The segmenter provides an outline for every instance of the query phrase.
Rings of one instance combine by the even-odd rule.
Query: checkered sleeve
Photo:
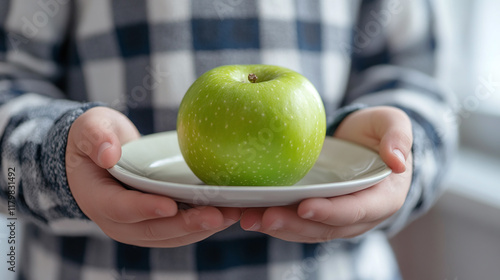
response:
[[[65,167],[65,149],[70,123],[94,104],[84,104],[63,100],[64,96],[55,85],[61,69],[58,51],[63,42],[68,11],[66,7],[53,0],[50,5],[44,2],[12,1],[0,1],[0,144],[1,148],[0,175],[0,209],[11,216],[22,215],[46,225],[58,220],[72,218],[81,219],[85,217],[76,204],[67,186]]]
[[[343,104],[360,104],[367,106],[389,105],[402,109],[411,118],[414,141],[412,146],[413,160],[413,174],[411,186],[405,203],[398,213],[381,225],[390,234],[394,234],[408,222],[428,210],[439,196],[442,191],[440,181],[456,143],[456,127],[450,106],[452,96],[442,89],[432,77],[435,63],[436,40],[434,36],[431,6],[427,1],[362,1],[354,31],[350,53],[352,60],[351,73],[348,90]]]

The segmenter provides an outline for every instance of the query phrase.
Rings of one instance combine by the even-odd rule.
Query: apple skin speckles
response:
[[[326,121],[323,103],[313,85],[302,75],[282,67],[266,65],[228,65],[212,69],[199,77],[187,91],[181,103],[178,116],[177,128],[180,148],[186,162],[196,176],[209,185],[257,186],[280,185],[293,185],[306,175],[318,158],[326,134]],[[248,82],[248,73],[254,73],[257,77],[255,83]]]

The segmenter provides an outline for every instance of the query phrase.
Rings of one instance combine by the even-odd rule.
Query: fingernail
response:
[[[112,145],[112,144],[108,142],[103,142],[99,148],[98,152],[97,159],[100,165],[102,165],[102,155],[105,150],[109,149]]]
[[[166,217],[168,216],[165,212],[160,209],[156,209],[155,212],[159,217]]]
[[[406,161],[404,156],[402,152],[398,149],[394,149],[393,152],[396,155],[403,165],[405,165]]]
[[[305,219],[309,219],[313,217],[314,215],[314,211],[311,210],[305,213],[306,214],[301,215],[301,218]]]
[[[280,219],[277,219],[269,228],[269,230],[273,231],[278,230],[282,228],[284,224],[284,221]]]
[[[236,220],[230,219],[225,219],[224,222],[224,226],[229,226],[237,222]]]
[[[258,221],[254,223],[251,227],[246,230],[250,231],[256,231],[260,229],[261,227],[261,223]]]
[[[212,228],[208,223],[204,222],[203,221],[200,225],[202,229],[207,230],[211,230]]]

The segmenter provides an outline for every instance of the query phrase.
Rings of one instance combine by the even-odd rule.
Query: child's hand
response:
[[[240,223],[243,229],[259,231],[284,240],[299,242],[319,242],[339,238],[347,238],[359,235],[374,227],[398,211],[404,203],[411,182],[412,172],[412,156],[411,151],[412,141],[411,122],[405,113],[398,109],[390,107],[375,107],[354,112],[344,119],[334,136],[360,144],[377,151],[386,164],[392,169],[393,173],[381,182],[367,189],[352,194],[329,198],[313,198],[304,200],[298,205],[286,207],[277,207],[249,209],[243,213]]]
[[[199,207],[186,210],[179,210],[176,202],[167,197],[126,189],[109,174],[105,168],[109,168],[118,162],[121,155],[121,145],[140,136],[134,125],[122,114],[114,110],[103,107],[97,107],[89,110],[80,116],[73,124],[69,133],[66,154],[66,166],[68,182],[72,193],[82,211],[92,220],[109,236],[118,241],[139,246],[152,247],[175,247],[189,244],[204,239],[238,221],[240,216],[240,210],[231,208]]]

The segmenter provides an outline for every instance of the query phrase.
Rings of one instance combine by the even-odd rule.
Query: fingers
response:
[[[329,198],[314,198],[305,200],[299,204],[297,211],[298,215],[303,218],[335,226],[347,226],[359,223],[367,223],[388,218],[398,211],[402,207],[409,188],[409,172],[401,174],[392,174],[383,181],[367,189],[352,194]]]
[[[297,212],[299,216],[305,219],[322,223],[334,226],[345,226],[377,220],[391,216],[395,212],[393,208],[397,207],[387,207],[380,202],[372,200],[369,200],[368,204],[362,204],[362,201],[367,199],[360,199],[352,195],[346,195],[335,198],[325,199],[317,198],[309,199],[301,203]]]
[[[357,236],[371,229],[397,212],[403,206],[411,181],[411,165],[410,163],[408,170],[400,174],[393,173],[381,182],[369,188],[352,194],[329,198],[316,198],[306,199],[296,206],[261,208],[245,210],[240,221],[241,227],[245,230],[262,232],[288,241],[305,242],[319,242],[327,240]],[[411,163],[411,154],[407,160]]]
[[[378,222],[362,223],[346,226],[337,227],[314,221],[301,218],[296,213],[296,209],[289,207],[272,207],[267,209],[250,209],[245,212],[242,217],[240,223],[243,229],[248,230],[261,232],[280,239],[292,242],[301,242],[312,243],[321,242],[334,239],[350,237],[364,233],[375,226]],[[257,228],[250,226],[255,224],[256,221],[260,226]]]
[[[157,247],[176,247],[185,245],[202,240],[232,225],[238,221],[241,214],[240,210],[236,208],[219,208],[203,206],[180,211],[173,217],[154,219],[132,224],[117,224],[104,231],[107,235],[116,240],[121,242],[140,246]]]
[[[345,226],[364,221],[371,218],[367,216],[381,215],[385,215],[385,213],[381,213],[381,207],[376,207],[378,213],[368,213],[367,205],[362,205],[356,197],[352,195],[346,195],[328,199],[322,198],[314,198],[303,201],[299,206],[297,213],[302,218],[327,224],[334,226]]]
[[[82,164],[82,169],[91,167],[94,169],[84,174],[92,179],[86,179],[84,188],[75,188],[74,194],[78,199],[79,205],[89,218],[96,222],[107,235],[120,242],[137,245],[143,244],[158,247],[173,247],[189,244],[195,240],[203,239],[237,222],[241,214],[241,210],[234,208],[200,207],[179,211],[176,202],[167,197],[125,189],[109,175],[106,170],[99,168],[88,159],[88,163]]]
[[[103,215],[110,220],[117,223],[136,223],[142,221],[153,219],[176,216],[178,210],[177,203],[171,199],[167,197],[151,194],[143,193],[136,191],[121,188],[114,191],[108,191],[107,197],[103,198]]]
[[[107,235],[118,241],[137,245],[142,244],[146,241],[163,241],[157,246],[166,247],[172,247],[183,240],[191,240],[185,236],[200,232],[206,233],[193,236],[199,238],[203,236],[207,237],[237,222],[241,214],[239,209],[233,208],[200,207],[179,211],[176,202],[167,197],[151,194],[142,193],[138,191],[125,189],[111,177],[103,179],[89,180],[86,192],[79,192],[80,201],[92,201],[91,205],[87,203],[83,209],[89,217],[96,222]],[[96,177],[106,175],[98,173]]]
[[[69,174],[70,188],[79,206],[86,215],[93,220],[102,222],[107,220],[119,223],[132,223],[155,218],[174,216],[177,212],[177,203],[168,197],[151,194],[146,194],[138,191],[126,189],[118,182],[105,170],[95,165],[88,157],[79,164],[77,172],[73,172]]]
[[[205,206],[179,211],[178,214],[172,217],[148,220],[133,224],[123,224],[119,226],[121,232],[126,231],[128,239],[140,241],[155,241],[172,239],[188,235],[199,232],[215,232],[234,224],[239,219],[239,215],[234,215],[224,216],[223,212],[217,208]]]

